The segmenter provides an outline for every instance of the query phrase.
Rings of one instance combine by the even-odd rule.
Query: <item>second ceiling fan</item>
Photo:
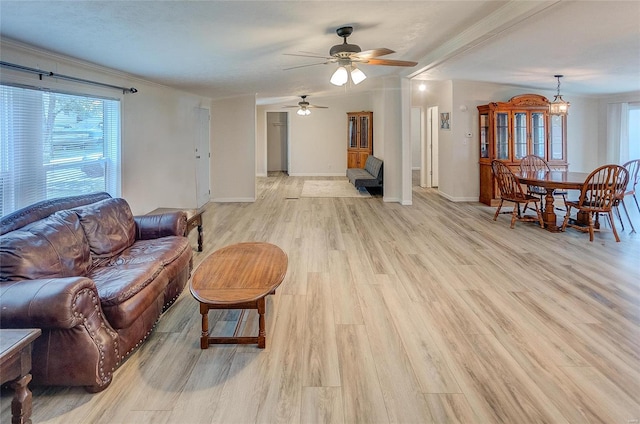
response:
[[[297,114],[303,116],[310,115],[311,111],[308,109],[315,108],[325,109],[329,107],[323,106],[313,105],[309,103],[306,99],[307,95],[304,95],[300,96],[302,100],[300,102],[299,101],[297,106],[289,105],[291,106],[284,106],[284,108],[298,108]]]
[[[330,81],[333,84],[339,86],[345,85],[350,76],[354,84],[358,84],[363,81],[366,77],[362,71],[356,67],[357,63],[372,65],[397,66],[410,67],[417,65],[417,62],[410,61],[383,59],[377,59],[382,56],[394,53],[394,51],[386,48],[380,48],[362,51],[358,45],[348,43],[347,38],[353,33],[353,27],[349,26],[341,27],[336,30],[337,35],[343,38],[343,43],[332,46],[329,52],[329,56],[323,56],[311,54],[286,54],[292,56],[296,56],[326,59],[322,62],[292,67],[286,69],[292,69],[323,64],[334,63],[338,63],[338,68],[333,74]]]

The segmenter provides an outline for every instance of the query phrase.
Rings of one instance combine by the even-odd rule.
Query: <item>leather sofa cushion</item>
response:
[[[113,257],[107,265],[113,265],[136,264],[154,261],[158,261],[165,266],[171,263],[181,256],[186,249],[190,248],[188,239],[184,237],[172,236],[157,239],[143,240],[138,240],[130,247],[125,250],[115,257]]]
[[[45,218],[28,225],[18,230],[12,231],[2,236],[2,241],[0,245],[0,279],[5,281],[10,280],[39,279],[61,277],[85,276],[91,264],[91,258],[88,244],[78,216],[73,212],[66,210],[57,212]]]
[[[108,321],[114,329],[127,328],[148,308],[153,304],[158,302],[167,284],[167,276],[162,273],[163,267],[159,261],[151,261],[146,263],[116,265],[96,268],[90,271],[88,277],[93,279],[96,285],[103,311]]]
[[[145,263],[114,265],[95,268],[89,272],[88,277],[94,280],[97,288],[100,300],[103,305],[116,305],[125,301],[138,293],[156,278],[163,268],[162,264],[157,261],[150,261]]]
[[[80,222],[84,230],[94,259],[109,258],[118,254],[128,247],[132,245],[135,240],[135,224],[132,213],[128,204],[124,199],[117,198],[103,200],[89,205],[79,207],[74,209],[80,218]]]

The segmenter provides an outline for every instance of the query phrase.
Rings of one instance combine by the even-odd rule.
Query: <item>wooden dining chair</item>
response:
[[[521,159],[520,166],[521,172],[540,172],[538,171],[548,172],[551,170],[545,159],[536,155],[526,155]],[[546,189],[543,187],[527,185],[527,193],[531,195],[539,196],[542,203],[546,194]],[[567,192],[563,190],[554,190],[554,195],[561,195],[565,204]],[[562,208],[555,208],[562,211]],[[566,204],[565,209],[566,211]]]
[[[565,231],[567,226],[571,227],[590,234],[590,241],[592,242],[594,238],[594,232],[598,226],[594,226],[594,219],[598,219],[599,214],[603,213],[607,214],[617,243],[620,241],[613,218],[612,211],[616,201],[620,199],[624,192],[627,185],[629,173],[623,166],[610,164],[602,166],[591,172],[585,181],[581,189],[579,200],[566,202],[567,207],[567,211],[560,231]],[[589,218],[587,227],[570,222],[570,213],[572,208],[575,208],[582,212],[586,212]]]
[[[508,166],[498,160],[492,160],[492,170],[497,182],[500,193],[500,203],[496,211],[493,219],[496,221],[505,200],[514,203],[510,228],[514,228],[516,220],[532,222],[538,221],[543,229],[544,223],[542,216],[541,210],[538,205],[540,199],[536,196],[525,193],[518,179]],[[525,210],[529,203],[533,203],[538,217],[528,216],[520,213],[520,204],[524,204]]]
[[[640,179],[640,159],[637,159],[629,161],[622,165],[628,171],[629,175],[629,181],[624,195],[633,197],[639,212],[640,212],[640,205],[638,202],[636,195],[637,186]],[[626,206],[625,209],[626,212]]]
[[[632,196],[634,199],[637,207],[640,213],[640,206],[635,195],[639,176],[638,174],[640,163],[640,159],[636,159],[627,162],[622,165],[628,172],[629,178],[625,189],[620,198],[615,201],[613,207],[616,212],[621,224],[622,229],[624,232],[624,225],[619,208],[620,204],[621,204],[631,227],[632,232],[636,232],[626,205],[624,200],[626,196]]]

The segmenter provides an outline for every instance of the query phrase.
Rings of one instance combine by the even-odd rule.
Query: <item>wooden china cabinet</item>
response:
[[[373,112],[361,111],[363,112],[351,112],[347,113],[348,117],[348,138],[347,161],[347,168],[364,168],[368,156],[373,154]]]
[[[479,163],[480,175],[480,190],[479,201],[488,205],[497,205],[499,194],[490,163],[495,159],[502,160],[514,171],[518,171],[520,162],[524,156],[532,154],[545,158],[552,170],[566,170],[568,166],[566,159],[566,116],[549,115],[549,100],[544,96],[533,94],[523,94],[512,98],[506,102],[493,102],[486,105],[478,106],[479,115],[480,155]]]

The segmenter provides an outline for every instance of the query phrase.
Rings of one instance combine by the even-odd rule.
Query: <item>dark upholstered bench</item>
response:
[[[368,188],[377,187],[383,187],[383,161],[371,155],[369,155],[366,161],[364,168],[348,168],[346,174],[350,182],[357,188],[362,187]]]

